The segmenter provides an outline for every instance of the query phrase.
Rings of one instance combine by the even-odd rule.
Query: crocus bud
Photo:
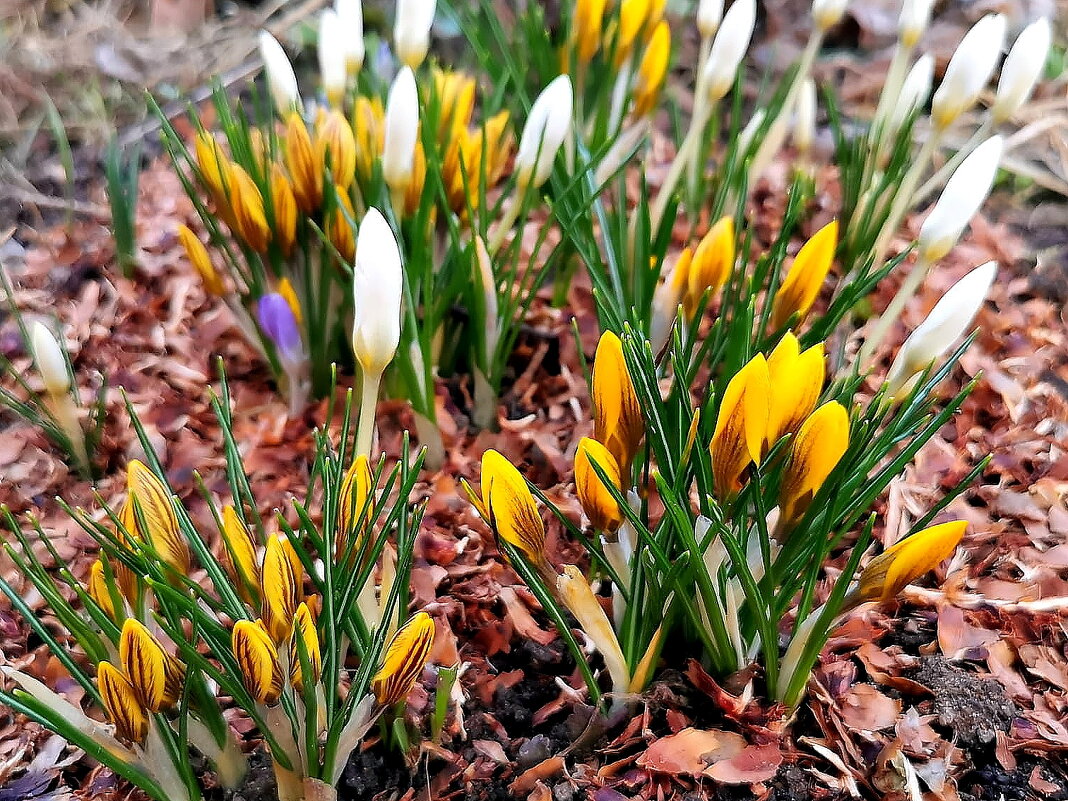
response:
[[[62,349],[57,340],[45,325],[38,321],[34,323],[31,334],[33,356],[46,390],[51,396],[62,396],[69,392],[71,383],[66,360]]]
[[[300,330],[291,308],[285,298],[277,292],[271,292],[261,297],[256,306],[256,314],[260,327],[275,347],[281,360],[291,365],[299,364],[303,360],[304,356]]]
[[[328,8],[322,12],[319,22],[317,50],[321,81],[328,103],[335,108],[340,107],[343,103],[347,80],[347,56],[345,44],[351,34],[343,28],[335,10]]]
[[[115,727],[118,739],[138,744],[142,743],[147,736],[149,721],[145,710],[138,701],[133,686],[122,671],[107,661],[101,661],[97,669],[97,682],[106,715]]]
[[[267,632],[259,621],[240,620],[235,624],[232,635],[232,651],[242,675],[242,679],[246,689],[256,702],[272,706],[280,698],[283,686],[283,675],[277,649]]]
[[[873,559],[861,573],[857,586],[846,599],[846,608],[868,601],[888,602],[907,585],[931,570],[951,555],[962,538],[967,526],[966,521],[953,521],[928,528],[916,533],[897,543]]]
[[[302,117],[296,112],[291,112],[286,119],[286,129],[284,145],[284,157],[298,207],[304,214],[311,215],[317,210],[322,201],[323,185],[323,175],[321,165],[316,156],[309,133]]]
[[[418,612],[396,633],[387,647],[382,666],[371,681],[371,688],[379,704],[388,708],[406,699],[422,673],[432,648],[435,631],[433,619],[425,612]]]
[[[403,191],[412,177],[419,126],[419,101],[414,75],[410,67],[404,67],[397,75],[389,91],[385,119],[385,132],[382,157],[383,176],[388,186],[395,191]]]
[[[916,61],[908,73],[902,85],[901,91],[888,119],[888,132],[892,136],[898,132],[908,118],[925,104],[930,95],[932,85],[934,66],[934,58],[929,54],[925,54]]]
[[[923,322],[910,334],[901,347],[887,376],[890,395],[896,394],[911,378],[924,370],[945,353],[964,335],[982,304],[997,272],[997,263],[992,261],[979,266],[955,283],[938,302]]]
[[[741,489],[743,475],[751,463],[760,464],[769,419],[771,388],[767,361],[762,354],[758,354],[729,381],[723,394],[710,447],[714,487],[717,497],[722,500],[730,498]]]
[[[319,681],[322,671],[322,659],[319,639],[314,618],[307,604],[303,601],[299,606],[294,617],[294,635],[291,641],[289,657],[291,676],[291,681],[294,687],[303,692],[303,673],[300,656],[300,647],[298,640],[303,643],[305,652],[311,671],[313,684]]]
[[[481,465],[481,499],[477,495],[472,498],[480,514],[493,530],[496,537],[512,546],[534,565],[542,565],[545,561],[545,529],[532,493],[517,468],[496,450],[490,449],[484,453]]]
[[[775,296],[771,319],[772,329],[778,329],[787,323],[796,313],[801,321],[806,316],[814,303],[833,262],[837,241],[838,225],[837,220],[832,220],[815,234],[802,246]]]
[[[716,34],[723,16],[723,0],[700,0],[697,11],[696,20],[698,29],[702,38],[711,38]]]
[[[359,522],[369,520],[373,516],[374,499],[372,493],[374,489],[374,481],[366,455],[358,454],[344,476],[338,498],[338,507],[335,540],[335,560],[340,561],[348,557],[355,558],[365,526],[361,525],[357,531],[353,530]]]
[[[619,22],[616,38],[616,45],[615,66],[617,70],[629,59],[636,38],[649,20],[652,9],[652,0],[621,0],[619,11]]]
[[[231,186],[230,203],[237,232],[247,245],[258,253],[265,253],[271,238],[271,229],[267,222],[262,194],[254,181],[247,171],[235,162],[230,164],[229,174],[232,181]]]
[[[403,276],[400,250],[392,228],[377,209],[370,208],[360,225],[357,239],[355,264],[353,273],[354,321],[352,340],[353,351],[365,374],[375,376],[381,375],[396,353],[400,337],[400,317]]]
[[[285,118],[291,111],[300,109],[302,104],[295,75],[291,64],[284,50],[275,37],[265,30],[261,30],[259,36],[259,51],[265,70],[270,92],[279,115]]]
[[[703,76],[707,93],[706,98],[697,98],[698,102],[714,103],[726,95],[734,83],[736,74],[750,42],[755,24],[755,0],[736,0],[724,15],[722,23],[715,37],[706,62]]]
[[[436,9],[436,0],[398,0],[394,28],[394,46],[400,61],[412,69],[416,69],[424,60],[429,49],[430,33]]]
[[[599,48],[603,32],[603,18],[606,4],[606,0],[577,0],[574,6],[574,13],[572,29],[572,35],[575,41],[576,53],[579,63],[586,64],[590,61]]]
[[[640,62],[635,83],[633,116],[639,119],[654,110],[667,70],[671,47],[669,24],[662,19],[657,25],[647,45]]]
[[[813,20],[819,32],[826,32],[840,21],[848,4],[848,0],[813,0],[812,9]]]
[[[801,157],[807,158],[811,150],[815,137],[817,106],[817,97],[815,83],[810,79],[806,79],[802,84],[797,100],[794,113],[794,122],[792,136],[793,145]]]
[[[221,296],[225,291],[224,285],[213,264],[207,249],[203,243],[191,229],[183,224],[178,227],[178,238],[184,249],[188,259],[200,277],[207,293],[213,296]]]
[[[627,368],[619,337],[611,331],[605,331],[600,338],[595,355],[592,380],[592,395],[595,423],[595,439],[604,445],[612,454],[623,473],[628,474],[644,434],[644,421],[639,400]]]
[[[282,166],[277,163],[272,163],[269,174],[273,222],[272,237],[279,246],[284,255],[288,255],[291,251],[295,241],[297,220],[297,206],[294,192]]]
[[[815,495],[837,465],[848,448],[849,430],[848,414],[843,406],[835,401],[830,401],[817,409],[805,419],[791,445],[780,490],[779,503],[782,522],[787,525],[794,523],[804,514]]]
[[[976,148],[957,168],[947,183],[934,207],[922,225],[918,239],[920,258],[930,264],[942,258],[954,247],[967,225],[984,202],[992,186],[1003,149],[1002,136],[993,136]]]
[[[1048,56],[1051,43],[1051,31],[1049,19],[1043,18],[1026,27],[1020,34],[1003,63],[995,102],[991,110],[993,122],[998,125],[1009,119],[1030,96],[1041,74]]]
[[[605,483],[594,468],[594,464],[601,468],[617,491],[621,491],[621,479],[618,463],[604,445],[589,437],[582,437],[575,456],[574,471],[577,495],[592,526],[596,531],[614,533],[624,521],[622,510]]]
[[[929,25],[934,0],[904,0],[898,23],[899,40],[903,47],[910,50],[917,44]]]
[[[86,582],[86,591],[93,600],[110,619],[115,620],[115,609],[102,558],[99,558],[92,563],[89,576]]]
[[[287,640],[292,632],[294,616],[302,594],[302,572],[296,568],[299,561],[288,538],[283,533],[269,537],[266,547],[261,572],[261,595],[264,628],[277,645]]]
[[[123,623],[119,644],[119,660],[140,704],[151,713],[172,707],[180,699],[185,673],[184,666],[164,650],[162,646],[143,624],[132,618],[127,618]]]
[[[573,95],[571,80],[568,75],[560,75],[545,87],[534,103],[524,127],[515,161],[515,168],[520,186],[541,187],[550,176],[555,156],[570,132],[572,123]]]
[[[222,511],[222,528],[221,532],[225,550],[223,562],[240,596],[246,600],[251,602],[253,591],[258,592],[261,581],[260,566],[257,559],[257,544],[248,528],[241,519],[233,505],[225,505]]]
[[[352,127],[342,112],[336,109],[332,109],[322,117],[317,130],[317,153],[320,175],[324,174],[327,166],[336,185],[342,193],[346,193],[354,180],[357,161],[357,147]]]
[[[951,58],[942,81],[934,96],[932,104],[932,120],[937,130],[944,131],[962,114],[974,105],[996,66],[1004,40],[1006,23],[1004,16],[997,14],[984,16],[966,34]]]
[[[365,56],[364,30],[362,0],[335,0],[334,8],[339,26],[343,33],[342,44],[345,54],[346,71],[349,77],[354,77],[361,69]]]
[[[769,376],[773,392],[770,402],[768,426],[765,449],[771,448],[783,435],[796,430],[815,408],[821,393],[825,377],[824,346],[820,343],[800,352],[800,342],[792,332],[787,332],[768,358]]]
[[[188,545],[179,525],[172,503],[169,488],[153,471],[137,459],[130,461],[127,468],[127,485],[128,497],[120,518],[128,533],[149,544],[163,561],[179,575],[188,575],[191,565],[191,557]]]
[[[686,288],[683,301],[687,317],[692,317],[706,291],[718,291],[727,281],[734,267],[735,255],[735,239],[734,218],[728,215],[721,218],[714,224],[702,239],[695,250],[687,271]]]

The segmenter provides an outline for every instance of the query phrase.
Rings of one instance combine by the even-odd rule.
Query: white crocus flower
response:
[[[709,38],[715,35],[722,21],[724,0],[700,0],[697,11],[696,18],[698,30],[703,38]]]
[[[412,69],[406,65],[397,75],[389,91],[385,116],[382,162],[383,175],[387,184],[394,193],[404,191],[410,180],[413,169],[419,124],[419,104],[417,87]]]
[[[361,69],[365,56],[363,13],[361,0],[335,0],[334,8],[339,26],[343,34],[342,40],[345,53],[346,70],[350,77],[354,77]]]
[[[566,74],[562,74],[549,83],[534,102],[523,130],[515,160],[515,169],[520,185],[528,185],[537,188],[544,184],[550,175],[556,155],[570,132],[572,123],[573,95],[571,80]]]
[[[932,105],[932,120],[937,130],[944,131],[963,113],[972,107],[991,76],[1001,52],[1004,40],[1006,23],[1004,16],[998,14],[984,16],[967,33],[952,56],[941,84],[935,93]]]
[[[929,97],[932,86],[934,66],[934,58],[930,54],[926,54],[915,62],[903,82],[901,91],[890,115],[888,123],[888,131],[891,136],[897,133],[910,115],[923,106]]]
[[[914,47],[927,29],[930,21],[934,0],[905,0],[899,17],[898,28],[900,42],[907,50]]]
[[[848,5],[848,0],[814,0],[812,6],[812,17],[819,32],[826,32],[840,21]]]
[[[436,11],[436,0],[398,0],[394,28],[394,47],[401,62],[413,69],[417,68],[425,59],[429,49],[431,29]]]
[[[266,30],[260,30],[258,43],[260,55],[263,62],[271,96],[278,113],[284,118],[293,110],[299,110],[302,105],[295,74],[287,55],[277,39]]]
[[[953,285],[938,302],[927,317],[909,336],[903,344],[896,357],[887,376],[890,394],[895,395],[915,376],[924,370],[956,344],[967,331],[982,304],[996,276],[997,262],[990,261],[974,269]]]
[[[62,349],[57,340],[45,325],[40,322],[35,322],[32,329],[31,335],[34,360],[46,389],[49,394],[56,397],[64,395],[69,392],[71,383],[66,360]]]
[[[319,22],[318,47],[318,57],[321,82],[329,104],[335,107],[341,106],[343,102],[347,78],[345,41],[347,37],[333,8],[322,11]]]
[[[381,374],[394,357],[400,340],[400,314],[403,278],[401,254],[394,232],[378,209],[370,208],[359,227],[353,276],[354,322],[352,342],[354,354],[365,373]]]
[[[736,0],[727,11],[715,37],[705,65],[703,77],[706,93],[705,98],[698,98],[698,102],[714,103],[721,99],[733,86],[740,63],[748,48],[754,28],[756,8],[754,0]]]
[[[1044,18],[1029,25],[1021,32],[1005,60],[998,85],[996,99],[991,111],[994,124],[1000,124],[1011,118],[1030,96],[1044,68],[1051,44],[1051,27],[1048,19]]]
[[[1003,148],[1003,138],[995,135],[976,148],[960,165],[950,178],[936,204],[922,225],[918,239],[920,259],[929,264],[934,263],[946,255],[955,245],[965,228],[984,202],[992,187]]]

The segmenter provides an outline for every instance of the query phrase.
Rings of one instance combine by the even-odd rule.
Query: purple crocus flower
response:
[[[281,359],[290,364],[300,363],[304,357],[300,331],[297,321],[289,304],[281,294],[272,292],[263,296],[257,303],[256,312],[260,327],[274,344]]]

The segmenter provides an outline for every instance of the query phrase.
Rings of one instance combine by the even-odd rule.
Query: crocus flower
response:
[[[848,0],[813,0],[812,7],[812,14],[815,25],[819,31],[825,32],[838,23],[841,19],[848,5]]]
[[[568,75],[559,75],[545,87],[533,104],[522,133],[515,161],[515,169],[521,186],[541,187],[549,177],[556,155],[571,130],[573,101],[572,83]]]
[[[239,620],[235,625],[232,634],[232,650],[236,661],[241,671],[242,679],[246,689],[256,702],[270,706],[277,703],[282,693],[284,676],[276,646],[260,621]]]
[[[371,688],[379,704],[388,708],[406,699],[413,689],[425,666],[433,645],[435,630],[433,619],[425,611],[417,613],[403,626],[396,633],[388,645],[381,668],[372,679]]]
[[[340,28],[343,33],[342,44],[344,50],[346,69],[349,76],[354,77],[361,69],[365,56],[363,12],[361,0],[335,0],[334,8]]]
[[[909,50],[915,46],[929,25],[934,0],[905,0],[899,18],[898,27],[900,43]]]
[[[262,330],[275,346],[281,359],[291,365],[299,364],[304,358],[301,334],[297,321],[289,304],[280,293],[272,292],[261,297],[256,306],[257,319]]]
[[[709,446],[715,491],[718,499],[727,500],[741,489],[743,475],[751,463],[759,464],[762,458],[764,441],[767,434],[770,406],[771,389],[768,364],[763,354],[758,354],[728,382],[722,397],[713,436]]]
[[[814,497],[847,450],[849,435],[849,423],[848,414],[843,406],[835,401],[830,401],[817,409],[804,421],[791,445],[780,490],[779,503],[782,521],[788,525],[796,521],[804,514]]]
[[[696,15],[697,26],[702,38],[710,38],[716,34],[723,16],[723,0],[700,0]]]
[[[962,538],[967,526],[966,521],[954,521],[930,527],[914,534],[895,544],[873,559],[862,572],[855,588],[846,599],[846,608],[869,601],[887,602],[899,593],[903,588],[935,567],[951,555]]]
[[[328,8],[322,12],[319,21],[317,49],[321,82],[328,102],[333,107],[340,107],[343,103],[348,74],[346,44],[351,35],[343,26],[335,10]]]
[[[999,124],[1009,119],[1030,96],[1047,60],[1051,43],[1051,29],[1049,19],[1043,18],[1027,26],[1018,36],[1002,66],[995,102],[991,110],[994,123]]]
[[[394,357],[400,338],[400,316],[403,281],[401,257],[395,234],[389,224],[377,209],[370,208],[360,225],[357,239],[355,264],[353,274],[354,324],[352,338],[353,351],[366,376],[380,376]]]
[[[31,333],[31,342],[34,360],[47,392],[54,397],[62,396],[69,392],[71,384],[65,356],[58,341],[44,324],[38,321],[34,323]]]
[[[937,130],[944,131],[962,114],[974,105],[996,66],[1004,39],[1006,23],[1004,16],[998,14],[984,16],[967,32],[951,58],[942,81],[932,100],[932,120]]]
[[[394,47],[401,62],[412,69],[416,69],[426,57],[429,47],[431,29],[436,10],[436,0],[398,0],[394,28]]]
[[[771,319],[772,328],[777,329],[784,325],[796,314],[799,322],[805,318],[815,301],[832,264],[837,244],[838,220],[832,220],[815,234],[802,246],[775,296]]]
[[[592,382],[592,398],[594,407],[595,439],[606,447],[616,460],[621,473],[628,474],[644,434],[644,422],[639,401],[627,368],[619,337],[611,331],[605,331],[600,338],[595,355]]]
[[[756,8],[754,0],[736,0],[727,11],[717,32],[705,64],[703,78],[707,93],[705,98],[698,98],[697,102],[715,103],[725,95],[733,85],[738,68],[750,43],[755,23]]]
[[[419,106],[418,93],[413,72],[410,67],[404,67],[397,75],[390,89],[385,114],[385,132],[382,156],[383,177],[392,191],[400,192],[407,188],[413,174],[419,128]]]
[[[577,495],[594,529],[601,532],[614,533],[623,522],[624,518],[619,505],[593,466],[595,463],[606,474],[617,491],[621,490],[621,479],[618,463],[604,445],[589,437],[583,437],[580,441],[575,458],[574,470]]]
[[[283,118],[295,109],[299,110],[302,105],[296,78],[291,64],[283,48],[274,36],[265,30],[260,30],[258,42],[260,55],[264,65],[270,92],[279,115]]]

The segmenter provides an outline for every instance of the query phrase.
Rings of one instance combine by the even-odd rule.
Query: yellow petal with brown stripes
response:
[[[144,524],[142,528],[133,507],[128,504],[123,513],[123,521],[129,531],[136,534],[141,540],[150,544],[162,560],[178,574],[187,575],[192,564],[188,545],[180,529],[168,488],[158,476],[139,460],[132,460],[127,467],[127,486],[129,497],[136,505]]]
[[[270,705],[278,701],[282,690],[282,673],[277,650],[266,630],[259,621],[240,620],[235,624],[232,637],[232,648],[234,656],[240,668],[244,685],[250,694],[257,702]]]
[[[294,615],[299,602],[299,591],[298,582],[303,576],[296,573],[292,546],[284,535],[274,535],[268,540],[262,569],[261,584],[262,614],[265,626],[275,644],[280,644],[289,638],[292,631]]]
[[[418,612],[395,634],[388,647],[381,668],[372,680],[372,690],[381,706],[389,707],[407,698],[423,671],[433,644],[435,628],[432,618],[425,612]]]
[[[503,455],[492,449],[485,452],[482,459],[481,476],[483,498],[489,514],[489,522],[498,538],[518,549],[529,561],[539,564],[545,559],[544,552],[545,529],[533,496],[521,474]]]
[[[294,686],[303,693],[303,678],[298,641],[303,642],[309,664],[312,672],[313,684],[319,681],[322,669],[322,663],[319,639],[314,618],[307,603],[300,603],[294,618],[294,635],[291,641],[290,652],[291,679]]]
[[[714,487],[717,497],[722,500],[728,499],[741,489],[743,474],[751,463],[760,463],[764,439],[768,426],[770,383],[767,361],[762,354],[758,354],[731,379],[724,392],[710,446]]]
[[[119,739],[138,744],[142,743],[147,735],[149,722],[147,714],[138,701],[132,685],[119,669],[107,661],[98,664],[97,675],[97,683],[107,716],[116,729],[116,735]]]
[[[644,434],[644,424],[639,401],[626,365],[620,339],[610,330],[602,334],[595,355],[592,380],[592,387],[595,418],[595,439],[605,445],[615,458],[623,474],[628,474]]]

